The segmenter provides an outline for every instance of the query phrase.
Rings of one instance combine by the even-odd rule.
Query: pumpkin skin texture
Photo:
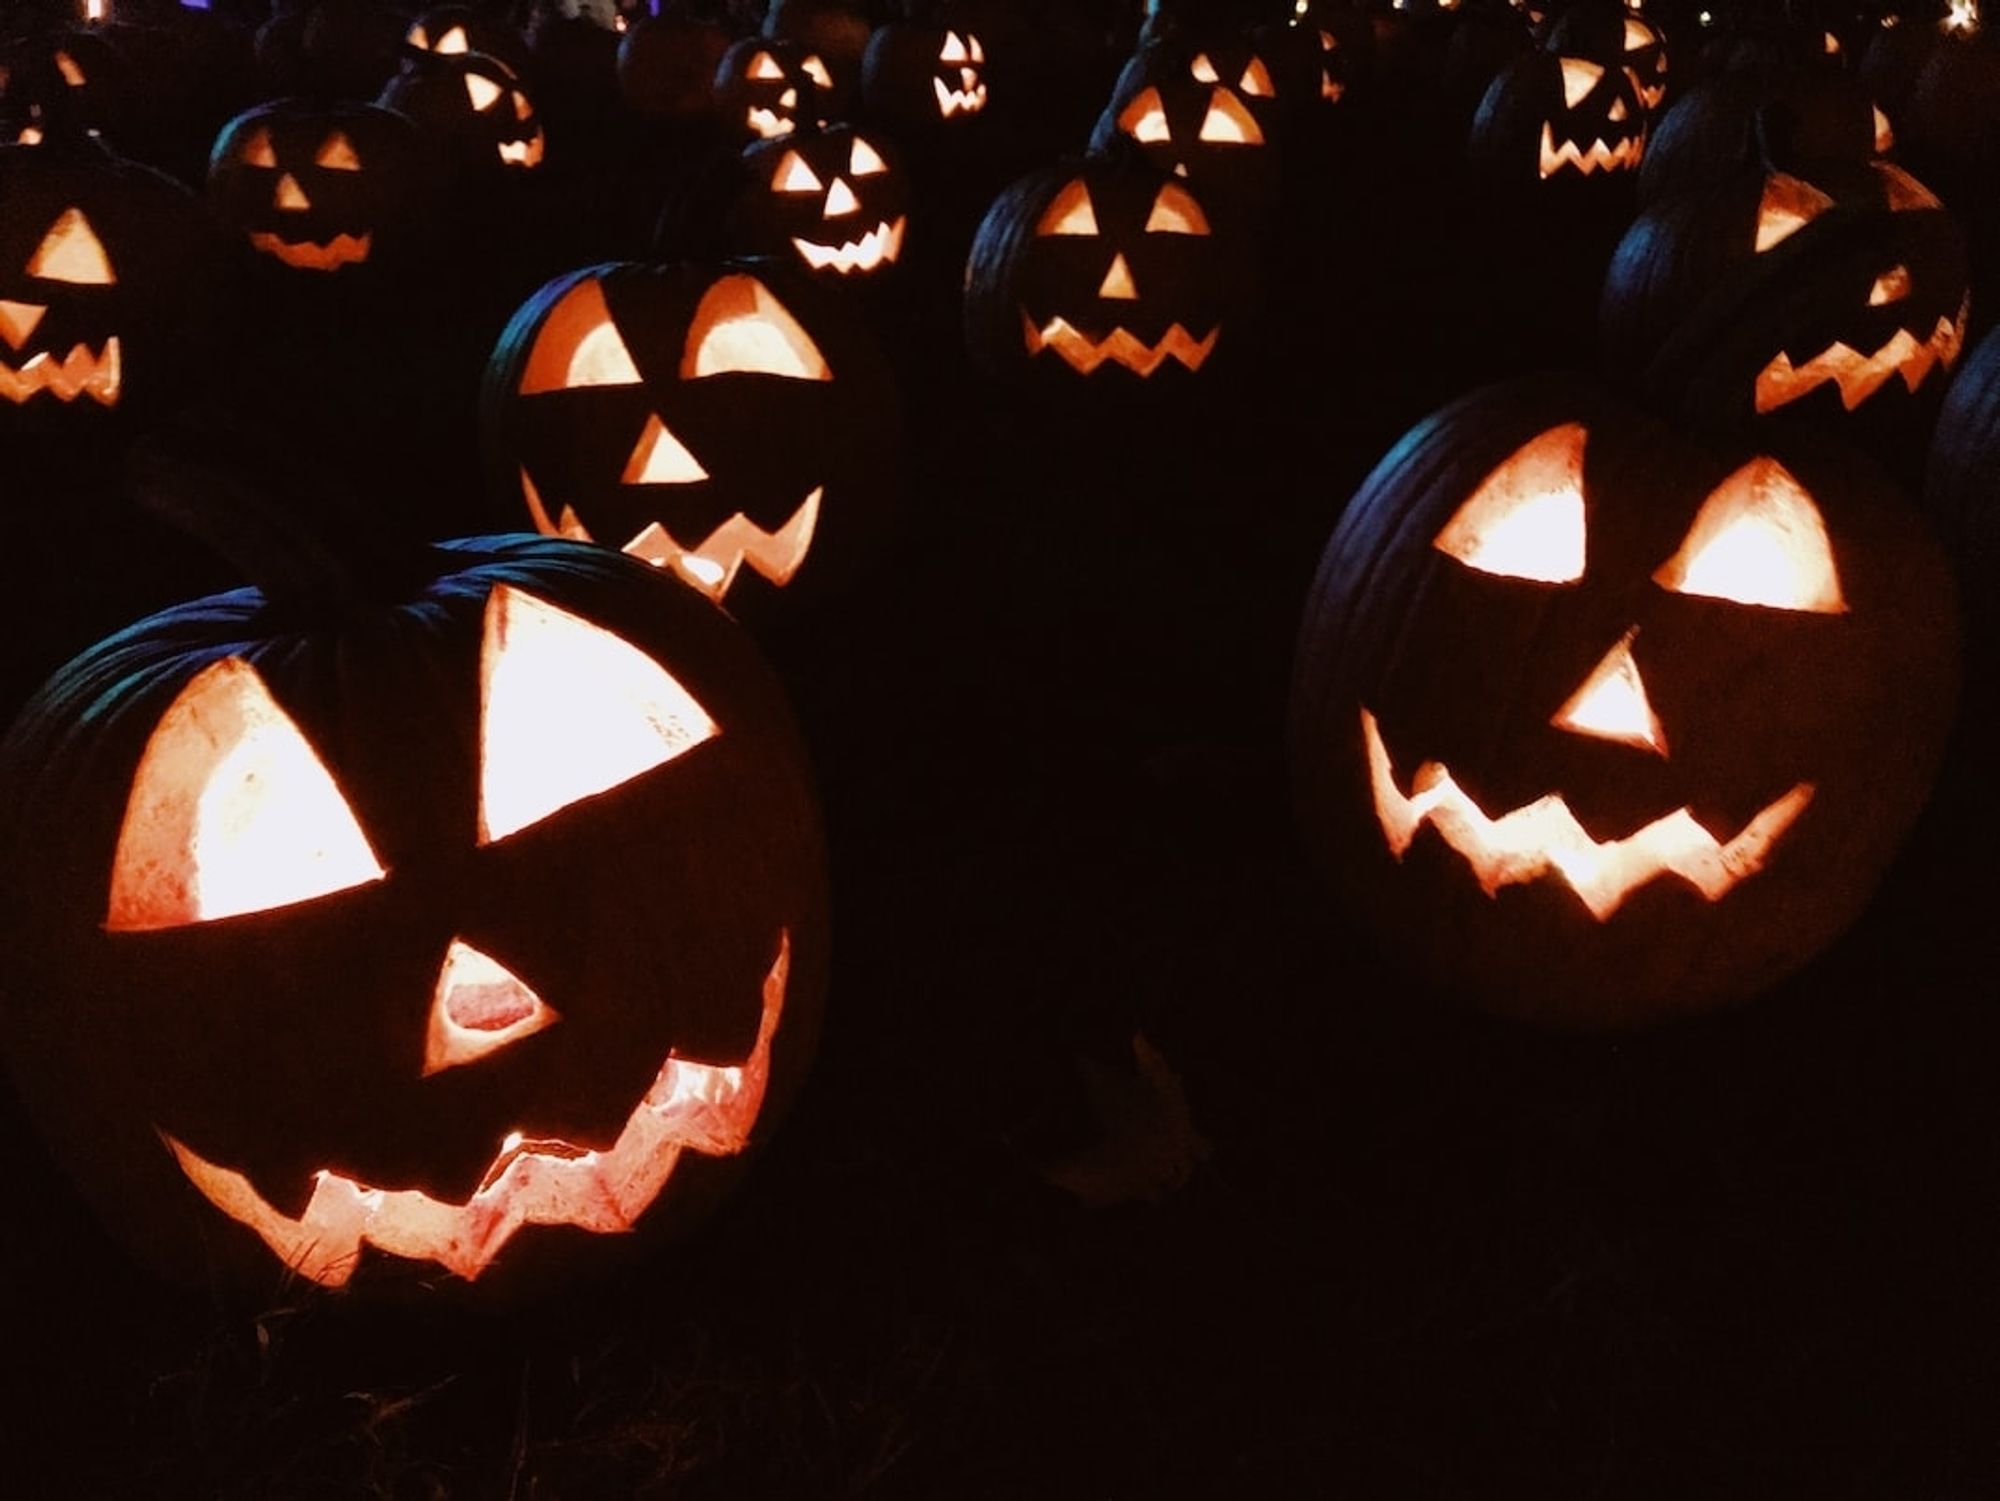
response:
[[[545,532],[592,539],[645,558],[733,612],[792,615],[853,586],[878,557],[896,505],[900,419],[881,354],[853,317],[771,265],[743,262],[652,267],[629,263],[603,265],[556,279],[523,305],[500,338],[488,367],[482,413],[494,486]]]
[[[1240,316],[1249,280],[1245,256],[1187,185],[1130,155],[1059,164],[1024,177],[996,199],[974,237],[966,277],[965,315],[968,350],[976,366],[997,383],[1073,400],[1088,395],[1157,396],[1199,384]]]
[[[2000,568],[2000,504],[1995,494],[1994,475],[2000,472],[2000,332],[1991,331],[1968,352],[1943,401],[1929,453],[1925,486],[1925,500],[1966,586],[1964,593],[1969,621],[1977,628],[1979,644],[1990,659],[2000,640],[2000,603],[1992,584]]]
[[[749,255],[796,259],[799,268],[832,285],[893,274],[901,258],[909,220],[909,190],[900,159],[881,134],[838,126],[799,132],[748,146],[742,156],[742,184],[731,215],[730,251]]]
[[[420,141],[407,119],[379,106],[360,104],[318,105],[302,101],[280,101],[247,111],[231,121],[217,138],[210,160],[208,192],[211,205],[262,258],[301,273],[365,275],[397,260],[415,233],[426,186]]]
[[[368,604],[332,620],[245,589],[158,614],[84,654],[56,677],[0,750],[0,776],[26,798],[2,834],[19,903],[10,940],[27,965],[9,994],[9,1057],[31,1111],[104,1219],[141,1261],[171,1278],[268,1295],[289,1262],[322,1286],[381,1292],[473,1282],[484,1299],[565,1286],[630,1246],[618,1213],[546,1202],[585,1147],[620,1165],[619,1139],[667,1058],[763,1073],[761,1105],[673,1157],[654,1196],[627,1178],[621,1202],[641,1240],[682,1230],[739,1169],[748,1137],[765,1135],[805,1068],[816,1032],[825,919],[818,826],[800,749],[774,681],[729,621],[625,558],[568,542],[508,536],[442,545],[431,555],[436,574],[403,599]],[[234,860],[225,843],[189,877],[185,850],[146,841],[153,792],[200,785],[202,759],[171,728],[179,704],[230,743],[231,714],[263,707],[262,738],[235,739],[238,767],[211,756],[206,787],[268,836],[234,902],[218,898]],[[631,730],[647,755],[577,779],[582,733],[528,745],[512,712],[548,702],[505,674],[540,651],[546,668],[579,651],[568,718]],[[305,858],[316,827],[329,851],[361,845],[381,875]],[[625,673],[668,712],[647,733],[616,687]],[[465,991],[446,989],[462,944],[482,956]],[[255,1190],[261,1219],[223,1204],[233,1179]],[[420,1191],[434,1203],[430,1226],[400,1224]],[[359,1221],[338,1211],[381,1189],[386,1202]],[[155,882],[125,857],[151,847]],[[546,1201],[524,1224],[507,1222],[535,1196]],[[700,735],[669,744],[660,723]],[[241,795],[261,777],[271,801]]]
[[[1449,406],[1411,431],[1368,477],[1336,526],[1308,600],[1292,685],[1291,757],[1303,829],[1347,900],[1396,956],[1438,985],[1520,1019],[1591,1028],[1626,1026],[1739,1000],[1773,984],[1828,944],[1859,913],[1926,798],[1951,722],[1957,682],[1957,620],[1948,570],[1917,516],[1881,476],[1825,441],[1707,447],[1679,437],[1591,390],[1548,379],[1489,389]]]

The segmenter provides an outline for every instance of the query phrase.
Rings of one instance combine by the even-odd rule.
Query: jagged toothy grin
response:
[[[1600,139],[1593,140],[1587,148],[1569,140],[1556,144],[1551,124],[1544,122],[1539,151],[1539,174],[1544,180],[1565,166],[1587,176],[1600,170],[1606,172],[1636,168],[1643,158],[1644,138],[1637,135],[1629,136],[1611,145]]]
[[[1058,316],[1039,326],[1024,312],[1023,324],[1026,349],[1031,356],[1052,348],[1074,369],[1087,376],[1107,362],[1118,364],[1143,377],[1150,375],[1169,359],[1176,360],[1191,371],[1198,370],[1212,352],[1220,333],[1219,325],[1198,340],[1177,322],[1155,344],[1149,344],[1121,327],[1100,339],[1093,339]]]
[[[78,342],[60,362],[48,351],[36,353],[16,368],[0,360],[0,397],[19,405],[40,392],[46,392],[67,403],[82,395],[86,395],[107,408],[116,404],[122,385],[121,347],[118,336],[110,336],[96,353],[85,344]]]
[[[248,238],[254,248],[294,268],[327,271],[336,270],[348,264],[366,262],[373,242],[369,231],[356,235],[340,234],[321,244],[304,241],[287,241],[272,232],[252,232]]]
[[[886,220],[858,238],[835,247],[816,243],[796,236],[792,237],[793,247],[814,271],[832,269],[843,275],[858,271],[871,271],[885,263],[893,263],[898,259],[906,227],[906,216],[899,216],[892,222]]]
[[[1755,380],[1755,409],[1762,414],[1804,397],[1826,382],[1838,385],[1843,407],[1850,412],[1893,378],[1899,377],[1913,395],[1935,368],[1949,368],[1962,348],[1969,303],[1962,304],[1956,319],[1941,315],[1929,336],[1920,342],[1909,330],[1899,328],[1876,351],[1865,355],[1839,340],[1796,367],[1788,353],[1781,351],[1760,371]]]

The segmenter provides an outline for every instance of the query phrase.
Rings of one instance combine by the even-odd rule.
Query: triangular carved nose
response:
[[[829,188],[824,211],[824,218],[833,219],[850,215],[859,209],[859,199],[841,177],[836,177]]]
[[[1663,727],[1650,703],[1631,646],[1637,632],[1635,626],[1610,650],[1551,721],[1557,728],[1650,751],[1665,758],[1668,749]]]
[[[292,174],[286,173],[280,177],[275,189],[274,202],[276,207],[283,210],[302,211],[310,208],[310,200]]]
[[[1098,290],[1099,297],[1104,299],[1125,300],[1136,300],[1139,295],[1125,259],[1122,254],[1116,254]]]
[[[678,484],[698,482],[709,478],[708,473],[680,440],[666,427],[657,414],[651,414],[621,476],[624,484]]]
[[[29,304],[14,301],[0,300],[0,337],[13,349],[21,348],[47,311],[46,306]]]
[[[497,960],[459,939],[453,940],[443,961],[428,1021],[423,1077],[451,1068],[477,1062],[560,1020],[560,1015],[541,1000],[534,990]]]

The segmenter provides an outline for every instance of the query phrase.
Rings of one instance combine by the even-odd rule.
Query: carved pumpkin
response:
[[[398,239],[410,235],[423,190],[420,143],[410,122],[390,110],[363,104],[316,105],[298,100],[260,106],[233,119],[217,138],[209,164],[209,200],[221,218],[242,233],[251,249],[285,267],[321,275],[395,261]]]
[[[731,46],[718,62],[714,82],[715,109],[724,128],[743,140],[772,139],[831,117],[832,75],[818,54],[800,44],[749,37]]]
[[[470,6],[452,4],[433,7],[421,13],[405,32],[403,46],[410,51],[449,57],[475,53],[499,60],[519,76],[528,73],[529,54],[525,38],[512,27]]]
[[[872,33],[872,26],[857,7],[840,0],[771,0],[765,9],[761,33],[765,39],[799,43],[822,62],[828,73],[826,118],[844,119],[851,113],[859,88],[862,59]]]
[[[746,147],[742,159],[742,186],[732,213],[731,251],[760,256],[795,256],[803,269],[835,282],[892,271],[901,255],[908,226],[908,190],[899,162],[883,137],[844,126],[798,132]]]
[[[861,95],[866,116],[883,124],[902,140],[920,140],[961,130],[986,110],[989,96],[984,42],[970,27],[947,24],[906,22],[886,25],[875,30],[862,60]]]
[[[384,88],[378,102],[409,117],[426,136],[438,142],[464,169],[477,175],[531,171],[543,165],[547,142],[534,105],[518,75],[502,61],[476,53],[451,54],[413,53],[402,71]]]
[[[665,570],[713,601],[770,609],[844,589],[873,559],[894,504],[899,423],[886,374],[866,332],[765,267],[746,264],[657,266],[608,264],[557,279],[524,304],[501,337],[488,370],[484,414],[489,452],[501,490],[519,495],[538,530],[620,547]]]
[[[1207,370],[1246,292],[1243,257],[1188,184],[1132,157],[1061,163],[1023,178],[996,199],[974,237],[966,277],[966,329],[970,356],[989,376],[1004,383],[1038,385],[1051,392],[1175,384]]]
[[[1543,52],[1519,57],[1496,76],[1474,115],[1469,142],[1469,157],[1485,182],[1501,191],[1615,194],[1636,175],[1645,151],[1646,115],[1634,82],[1624,69],[1582,57]]]
[[[1658,392],[1695,413],[1732,421],[1785,413],[1822,415],[1892,462],[1908,445],[1919,449],[1966,328],[1968,264],[1962,236],[1934,196],[1899,167],[1879,162],[1816,170],[1813,182],[1784,171],[1751,170],[1649,206],[1619,244],[1603,288],[1601,322],[1607,351],[1626,369],[1646,368]]]
[[[1140,49],[1126,64],[1091,138],[1092,149],[1102,153],[1121,137],[1131,141],[1152,165],[1187,182],[1210,209],[1240,229],[1257,226],[1275,205],[1279,167],[1270,135],[1277,117],[1276,74],[1267,61],[1250,48],[1184,48],[1164,45]]]
[[[1658,114],[1666,103],[1669,87],[1669,57],[1664,36],[1658,27],[1638,10],[1615,0],[1586,0],[1567,9],[1546,33],[1545,49],[1560,56],[1585,57],[1608,68],[1620,68],[1630,73],[1643,108],[1649,116]]]
[[[268,1291],[286,1272],[329,1288],[486,1279],[493,1294],[575,1278],[629,1231],[674,1232],[717,1195],[796,1087],[816,1034],[825,920],[817,821],[801,751],[775,683],[726,618],[627,559],[568,542],[510,536],[447,544],[431,552],[432,576],[378,598],[341,583],[338,603],[244,589],[145,620],[73,661],[26,712],[0,755],[0,780],[19,801],[0,836],[11,893],[8,1053],[31,1109],[104,1218],[142,1260],[170,1275]]]
[[[1582,388],[1544,380],[1491,389],[1453,404],[1409,433],[1366,480],[1335,528],[1310,597],[1293,680],[1292,757],[1302,818],[1347,898],[1400,957],[1438,982],[1522,1017],[1601,1027],[1701,1009],[1763,989],[1819,951],[1859,912],[1926,797],[1949,728],[1956,685],[1956,616],[1947,568],[1912,510],[1884,478],[1831,445],[1697,446]]]

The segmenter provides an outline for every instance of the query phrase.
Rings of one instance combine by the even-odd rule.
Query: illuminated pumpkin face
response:
[[[526,70],[529,59],[526,43],[516,30],[469,6],[445,5],[426,10],[411,24],[404,35],[404,46],[411,51],[450,57],[476,53],[499,60],[519,75]]]
[[[1294,687],[1294,755],[1302,808],[1356,901],[1418,966],[1520,1014],[1598,1024],[1624,1023],[1744,995],[1804,961],[1857,913],[1924,798],[1949,724],[1955,677],[1955,618],[1942,561],[1891,486],[1834,449],[1697,449],[1583,393],[1542,382],[1472,396],[1418,427],[1366,481],[1330,541],[1304,627]]]
[[[790,134],[803,125],[816,125],[826,118],[833,89],[833,78],[821,56],[800,43],[749,38],[732,45],[723,55],[715,74],[714,93],[717,112],[725,126],[745,140],[764,140]]]
[[[815,593],[840,587],[876,550],[876,532],[892,499],[884,455],[894,451],[896,422],[872,351],[847,323],[815,308],[810,332],[802,301],[762,271],[623,266],[597,268],[557,280],[526,304],[503,335],[489,369],[485,420],[496,467],[516,485],[538,530],[617,546],[671,573],[712,600],[740,607],[745,593]]]
[[[608,552],[535,539],[495,539],[437,555],[451,571],[405,604],[383,605],[365,628],[258,638],[262,595],[246,590],[140,626],[126,649],[148,659],[143,689],[104,652],[71,665],[71,682],[101,683],[123,702],[92,727],[122,786],[122,809],[76,826],[101,883],[96,902],[44,936],[93,977],[63,1032],[107,1029],[164,1066],[117,1067],[119,1100],[79,1126],[102,1149],[85,1174],[113,1218],[159,1215],[137,1238],[152,1255],[234,1225],[224,1244],[266,1286],[284,1269],[327,1287],[345,1286],[374,1261],[383,1277],[485,1279],[534,1249],[572,1270],[592,1239],[672,1222],[685,1180],[713,1184],[797,1077],[811,1033],[822,917],[815,821],[798,752],[773,686],[718,612]],[[45,825],[21,831],[38,863],[69,858]],[[186,1185],[177,1202],[154,1182],[163,1175]]]
[[[1586,179],[1628,180],[1640,165],[1645,147],[1646,114],[1634,81],[1624,68],[1577,56],[1536,53],[1519,58],[1496,77],[1481,102],[1471,127],[1470,154],[1488,180],[1496,185],[1575,182]]]
[[[223,218],[237,227],[255,251],[295,270],[326,274],[380,260],[379,235],[393,239],[407,230],[419,186],[419,144],[414,130],[404,118],[373,105],[317,106],[288,101],[245,112],[224,128],[210,157],[209,199]]]
[[[1568,8],[1547,35],[1546,49],[1559,55],[1587,58],[1609,68],[1621,68],[1630,73],[1644,111],[1650,116],[1660,112],[1668,91],[1669,60],[1661,32],[1637,10],[1613,0],[1591,0]]]
[[[904,23],[877,27],[861,60],[861,89],[867,117],[894,131],[902,142],[941,131],[952,133],[987,109],[988,93],[985,46],[977,32],[960,25]]]
[[[1121,137],[1134,143],[1151,164],[1182,179],[1230,221],[1267,210],[1276,191],[1275,156],[1268,137],[1276,117],[1276,91],[1269,65],[1249,48],[1187,52],[1178,48],[1143,48],[1126,65],[1092,137],[1093,149],[1105,150]]]
[[[502,61],[476,53],[450,54],[434,52],[413,54],[402,72],[386,86],[378,102],[410,117],[423,132],[442,141],[447,149],[475,171],[527,172],[542,165],[547,144],[533,104],[516,73]]]
[[[806,270],[835,279],[869,276],[892,268],[900,257],[907,228],[907,192],[903,176],[887,146],[847,125],[823,130],[804,131],[748,147],[743,156],[744,188],[733,214],[736,252],[796,257]]]
[[[1043,171],[1019,182],[995,203],[975,237],[967,279],[967,328],[972,354],[992,373],[1006,379],[1023,375],[1066,386],[1083,379],[1100,385],[1185,379],[1205,369],[1223,336],[1227,297],[1238,281],[1228,251],[1199,198],[1180,179],[1163,176],[1134,160],[1126,165],[1095,161]]]

